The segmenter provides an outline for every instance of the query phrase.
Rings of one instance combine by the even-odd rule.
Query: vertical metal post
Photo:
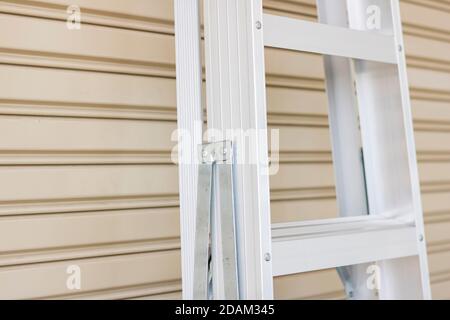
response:
[[[350,28],[370,32],[377,32],[396,37],[397,65],[354,60],[356,84],[360,109],[361,128],[365,162],[368,200],[370,213],[374,215],[389,211],[404,212],[399,218],[413,221],[418,232],[416,241],[419,251],[419,256],[415,256],[379,262],[381,283],[380,292],[380,299],[428,299],[430,295],[425,247],[423,239],[423,224],[414,141],[405,63],[398,6],[398,0],[347,0],[349,24]],[[367,21],[370,6],[380,13],[380,21],[378,30],[369,29]]]
[[[245,299],[271,299],[273,296],[271,252],[271,233],[268,164],[267,123],[265,93],[265,84],[262,0],[205,0],[205,19],[206,75],[208,110],[208,128],[219,130],[225,136],[227,131],[232,135],[236,152],[235,181],[236,197],[235,201],[238,250],[238,262],[240,289],[240,298]],[[216,281],[223,281],[223,270],[219,270]],[[213,265],[220,265],[219,261],[213,260]],[[219,251],[216,259],[221,259]],[[219,140],[224,140],[223,135]]]
[[[417,237],[419,253],[420,273],[423,299],[432,299],[431,292],[426,243],[422,204],[421,199],[420,184],[418,172],[415,141],[414,136],[413,117],[412,117],[409,87],[407,75],[407,69],[405,49],[403,38],[403,34],[399,1],[397,0],[390,0],[392,9],[393,29],[397,47],[398,67],[398,73],[400,82],[402,107],[404,124],[405,128],[406,144],[408,155],[410,177],[411,185],[412,199],[414,211],[414,217],[416,224]]]
[[[365,215],[369,214],[366,196],[366,187],[362,154],[361,133],[359,129],[358,105],[354,83],[354,78],[351,59],[331,56],[324,56],[324,61],[326,80],[326,88],[328,97],[330,133],[332,142],[333,160],[336,183],[336,191],[339,208],[339,215],[345,217]],[[338,268],[338,272],[345,286],[348,297],[354,299],[376,299],[376,292],[368,289],[366,285],[367,276],[366,271],[370,264],[355,265]],[[341,1],[331,0],[317,0],[318,13],[320,22],[336,26],[347,27],[347,12],[345,4]]]
[[[194,290],[193,278],[194,272],[194,253],[196,205],[197,175],[197,156],[196,147],[202,143],[202,70],[200,48],[200,13],[199,0],[174,0],[175,20],[176,60],[177,92],[177,114],[179,134],[178,144],[179,172],[180,216],[181,242],[182,268],[182,286],[184,299],[192,299]]]

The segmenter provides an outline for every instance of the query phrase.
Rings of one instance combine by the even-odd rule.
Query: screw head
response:
[[[423,234],[420,234],[419,237],[419,241],[422,242],[424,241],[424,237]]]
[[[259,31],[262,27],[262,25],[261,21],[257,21],[256,23],[256,27]]]
[[[402,45],[399,45],[398,47],[398,51],[401,52],[402,52],[403,48]]]
[[[271,260],[271,254],[270,253],[266,253],[264,257],[264,258],[266,262],[270,262]]]

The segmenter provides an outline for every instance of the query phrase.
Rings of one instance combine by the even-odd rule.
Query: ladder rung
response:
[[[396,64],[397,62],[396,50],[394,37],[374,32],[370,32],[355,30],[323,24],[304,21],[280,16],[264,14],[264,41],[266,46],[293,50],[310,52],[365,60]]]
[[[415,226],[410,222],[404,222],[391,218],[385,218],[374,216],[366,216],[362,217],[355,217],[282,224],[273,224],[272,230],[273,272],[274,276],[285,275],[357,264],[395,258],[410,256],[418,254]]]

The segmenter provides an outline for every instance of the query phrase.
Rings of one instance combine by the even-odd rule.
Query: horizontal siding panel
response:
[[[171,122],[153,121],[149,122],[139,121],[108,120],[46,117],[16,117],[0,116],[0,125],[2,132],[0,139],[0,145],[3,150],[16,150],[25,151],[29,150],[40,151],[49,151],[53,150],[61,152],[68,151],[94,151],[98,152],[105,151],[170,151],[174,145],[170,140],[173,132],[176,128],[176,123]]]
[[[182,294],[179,290],[179,292],[170,293],[157,295],[146,296],[134,298],[130,299],[132,300],[181,300],[182,298]]]
[[[174,208],[160,208],[156,209],[123,210],[81,213],[72,213],[19,217],[6,217],[0,218],[0,234],[2,234],[2,241],[0,245],[0,265],[2,256],[13,252],[62,248],[99,245],[175,238],[179,237],[179,210]]]
[[[83,25],[89,24],[111,26],[118,28],[131,29],[156,32],[173,33],[173,1],[149,0],[129,0],[126,2],[119,0],[112,0],[107,2],[99,1],[82,0],[78,1],[59,0],[27,1],[5,0],[0,3],[0,11],[18,15],[39,17],[56,20],[66,21],[67,17],[67,8],[71,5],[78,5],[82,11],[82,21]]]
[[[177,172],[177,167],[168,165],[142,165],[118,166],[113,165],[109,166],[36,166],[14,167],[0,167],[0,180],[8,183],[8,188],[3,188],[0,194],[0,211],[3,204],[7,205],[14,203],[51,200],[68,200],[105,198],[143,196],[172,195],[178,193]]]
[[[3,150],[16,150],[25,151],[29,150],[40,151],[56,150],[60,152],[67,151],[95,151],[99,152],[106,151],[170,151],[174,145],[170,140],[173,132],[176,128],[176,124],[172,122],[153,121],[149,122],[137,121],[61,118],[37,117],[16,117],[0,116],[0,125],[2,132],[0,143]]]
[[[327,127],[314,127],[314,120],[311,120],[312,124],[311,127],[299,126],[285,126],[281,125],[277,126],[269,126],[269,129],[278,130],[280,139],[279,142],[279,150],[284,151],[298,151],[302,150],[307,151],[330,151],[331,145],[329,131]],[[300,118],[299,121],[307,122],[308,118],[304,119]]]
[[[46,298],[71,294],[104,290],[148,284],[160,283],[179,279],[180,271],[180,259],[178,250],[160,252],[92,259],[76,260],[16,267],[0,268],[0,283],[2,283],[2,290],[0,290],[0,299],[23,299]],[[75,292],[68,289],[66,283],[68,276],[66,269],[73,264],[81,268],[81,290]]]
[[[290,222],[310,220],[321,219],[337,218],[337,205],[336,200],[333,196],[318,199],[312,194],[309,196],[314,198],[312,199],[306,199],[294,200],[296,199],[276,201],[272,199],[271,206],[271,211],[272,223]]]
[[[432,289],[433,299],[438,300],[449,300],[450,298],[450,289],[449,291],[450,285],[450,277],[442,281],[432,283]]]
[[[420,177],[422,182],[431,183],[436,183],[450,181],[450,162],[436,162],[434,163],[419,163],[419,167]]]
[[[76,300],[115,300],[119,299],[134,300],[154,300],[163,299],[163,297],[169,297],[173,296],[175,298],[181,294],[181,280],[170,281],[159,283],[151,284],[115,289],[105,290],[98,292],[70,295],[67,299]],[[58,297],[52,299],[60,299]]]
[[[286,190],[308,188],[312,188],[329,187],[334,186],[334,177],[332,164],[281,164],[278,173],[270,178],[270,185],[273,190]]]
[[[326,94],[322,91],[315,91],[296,89],[289,88],[271,87],[267,87],[267,108],[269,113],[294,114],[310,114],[314,115],[325,116],[328,114],[327,105],[327,99]]]
[[[417,88],[427,90],[442,91],[450,94],[450,73],[446,72],[440,72],[432,70],[427,70],[415,68],[409,68],[408,72],[411,88]]]
[[[128,0],[125,2],[122,0],[94,1],[90,0],[40,0],[36,3],[44,4],[57,5],[65,8],[71,5],[77,5],[80,7],[88,10],[105,12],[105,14],[111,13],[116,14],[132,16],[136,19],[139,17],[152,18],[160,20],[173,20],[173,1],[149,0]],[[9,1],[13,3],[18,1]]]
[[[433,275],[438,275],[444,273],[448,273],[450,270],[450,251],[449,253],[448,248],[447,246],[447,250],[441,251],[431,251],[429,254],[430,273]]]
[[[428,60],[435,60],[442,61],[448,63],[450,59],[447,53],[450,51],[450,43],[442,41],[432,39],[428,39],[420,37],[406,35],[404,39],[405,43],[405,47],[407,51],[412,57],[416,58],[420,58]]]
[[[450,212],[450,202],[447,200],[450,199],[450,184],[447,185],[443,184],[442,187],[445,190],[436,192],[422,192],[422,198],[423,208],[425,213],[446,212]]]
[[[438,130],[434,131],[432,126],[427,126],[427,131],[416,130],[415,134],[416,146],[420,156],[420,152],[425,152],[442,151],[440,152],[450,151],[449,149],[448,143],[450,136],[450,131],[443,132]]]
[[[325,270],[314,272],[278,277],[274,281],[274,293],[275,299],[291,300],[294,299],[343,299],[345,296],[342,284],[337,273],[333,268],[329,270]]]
[[[404,24],[413,25],[417,27],[434,29],[439,32],[442,32],[450,30],[449,12],[444,10],[437,10],[433,8],[425,6],[428,4],[431,6],[432,2],[437,2],[432,0],[427,0],[423,3],[426,5],[418,5],[414,4],[415,0],[401,0],[401,6],[402,20]],[[429,54],[433,54],[430,51]]]
[[[166,65],[174,63],[175,59],[174,41],[172,36],[153,33],[90,25],[85,25],[78,31],[69,31],[66,27],[66,21],[45,20],[34,18],[0,14],[0,33],[3,45],[7,47],[7,52],[34,52],[38,54],[58,55],[58,57],[71,57],[75,59],[82,59],[103,60],[108,59],[117,60],[123,63],[138,63]],[[17,32],[8,32],[12,27]],[[46,36],[36,37],[38,33]]]
[[[430,223],[426,224],[425,229],[426,234],[427,236],[427,240],[429,244],[445,242],[450,244],[450,234],[448,231],[450,227],[450,219],[447,221],[441,221],[438,223]]]
[[[323,61],[321,55],[299,52],[269,48],[266,48],[265,52],[266,70],[267,73],[273,75],[280,75],[294,77],[302,77],[319,78],[324,79],[324,74]]]
[[[416,120],[422,120],[435,121],[434,125],[435,124],[444,123],[450,123],[450,103],[446,102],[440,101],[418,100],[414,99],[412,101],[412,109],[414,116]]]
[[[171,79],[108,74],[92,72],[85,72],[16,66],[0,65],[0,84],[2,88],[0,92],[0,102],[19,101],[66,103],[70,105],[87,104],[97,106],[107,105],[112,106],[156,107],[173,109],[176,105],[175,86],[175,80]]]

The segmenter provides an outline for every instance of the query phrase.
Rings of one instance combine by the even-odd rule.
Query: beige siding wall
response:
[[[173,18],[172,0],[41,0],[37,1],[0,1],[0,270],[0,298],[175,298],[180,296],[180,271],[177,169],[170,161],[171,133],[176,127]],[[402,5],[416,132],[434,294],[435,298],[450,298],[450,100],[450,5],[449,1],[405,0]],[[281,129],[281,171],[271,179],[273,222],[337,216],[321,56],[266,49],[269,121],[272,127]],[[343,298],[342,287],[333,269],[319,272],[275,279],[276,298]],[[293,16],[304,19],[315,19],[314,0],[266,1],[265,6],[268,12]],[[83,26],[79,32],[65,29],[66,9],[69,4],[79,4],[82,9]],[[66,267],[75,264],[82,268],[82,291],[73,292],[66,290]]]

